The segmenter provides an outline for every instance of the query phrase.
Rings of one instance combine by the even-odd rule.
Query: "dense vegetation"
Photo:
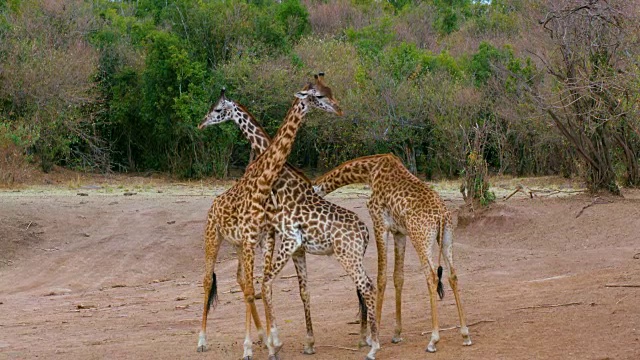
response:
[[[250,148],[232,123],[198,132],[196,126],[224,85],[229,97],[247,106],[272,135],[281,122],[294,94],[314,72],[324,71],[346,113],[341,119],[314,112],[301,130],[289,161],[299,166],[324,170],[354,157],[391,151],[402,158],[408,168],[429,178],[466,176],[467,188],[485,188],[478,178],[485,171],[522,176],[553,174],[584,177],[591,188],[618,192],[618,184],[639,185],[640,121],[638,110],[638,38],[636,1],[432,0],[282,0],[226,1],[152,0],[121,1],[97,0],[0,0],[0,173],[0,182],[8,179],[8,169],[25,161],[37,163],[47,172],[54,164],[91,171],[161,171],[183,177],[226,176],[229,166],[246,165]]]

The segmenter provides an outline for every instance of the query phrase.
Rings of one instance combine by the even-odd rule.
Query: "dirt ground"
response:
[[[86,186],[78,182],[0,191],[0,359],[239,359],[242,354],[244,307],[235,279],[236,261],[231,248],[224,244],[216,269],[220,290],[218,307],[209,316],[208,353],[195,352],[202,311],[203,228],[213,196],[222,189],[205,184],[174,184],[166,187],[146,184],[120,185],[116,182]],[[408,245],[403,310],[404,342],[391,345],[394,323],[394,290],[391,264],[382,322],[380,359],[640,359],[640,191],[624,191],[624,198],[600,199],[591,207],[593,199],[583,194],[559,198],[545,195],[531,200],[520,193],[504,202],[502,192],[496,205],[469,224],[456,230],[454,247],[462,298],[474,345],[464,348],[458,330],[443,330],[436,354],[425,353],[431,323],[425,279],[414,249]],[[368,349],[348,350],[356,347],[359,325],[347,324],[356,318],[357,302],[353,284],[332,257],[308,256],[312,305],[317,355],[300,355],[305,334],[304,318],[293,267],[289,263],[273,286],[281,340],[285,341],[281,359],[363,359]],[[360,188],[328,198],[358,213],[371,226],[365,204],[368,192]],[[452,293],[445,280],[446,297],[437,304],[442,329],[458,325]],[[366,258],[367,272],[375,278],[376,250],[372,240]],[[462,203],[454,191],[443,192],[453,210]],[[255,345],[254,359],[267,359],[267,351]],[[394,254],[389,247],[390,265]]]

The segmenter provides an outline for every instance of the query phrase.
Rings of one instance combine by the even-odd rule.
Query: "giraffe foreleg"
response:
[[[243,345],[244,350],[243,359],[250,360],[252,359],[251,322],[253,310],[255,306],[255,299],[253,281],[254,260],[255,254],[254,243],[252,240],[257,238],[257,236],[250,236],[243,238],[242,247],[242,268],[244,275],[244,289],[243,289],[246,308],[245,331],[245,339]],[[267,317],[267,338],[268,336],[268,329],[269,323]]]
[[[307,285],[307,276],[306,257],[304,253],[293,255],[293,260],[297,274],[299,285],[300,296],[304,307],[306,327],[307,333],[303,353],[308,355],[315,354],[315,350],[314,345],[315,341],[314,336],[311,316],[310,295]]]
[[[402,295],[404,280],[404,266],[406,243],[406,235],[397,232],[394,236],[394,256],[395,254],[394,263],[394,276],[395,298],[396,305],[395,318],[396,322],[395,326],[394,335],[391,342],[395,344],[403,341],[401,336],[402,330],[402,318],[401,314],[402,302]]]
[[[222,240],[218,233],[215,223],[210,217],[205,234],[205,268],[203,281],[204,299],[204,304],[201,328],[199,335],[197,351],[202,352],[207,351],[206,336],[206,329],[208,313],[215,304],[217,299],[217,281],[215,271],[215,265],[218,253]]]
[[[383,216],[383,209],[376,203],[370,200],[367,205],[372,218],[378,256],[377,263],[377,287],[376,310],[375,316],[378,326],[380,326],[381,320],[381,315],[383,306],[387,280],[386,276],[387,270],[387,248],[386,248],[388,232],[385,226]]]
[[[254,301],[251,307],[251,311],[253,319],[260,340],[266,347],[266,339],[264,329],[262,328],[261,321]],[[237,282],[244,294],[244,279],[242,271],[242,263],[241,258],[238,259],[237,278]]]

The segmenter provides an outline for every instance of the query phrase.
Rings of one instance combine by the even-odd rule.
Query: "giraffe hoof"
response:
[[[436,351],[435,345],[431,344],[429,344],[426,349],[426,352],[433,353],[437,352]]]
[[[472,344],[472,342],[470,338],[466,338],[465,340],[464,338],[463,345],[464,346],[471,346]]]
[[[280,360],[280,358],[275,354],[271,355],[269,355],[268,358],[268,360]]]
[[[242,359],[244,360],[252,360],[252,356],[247,356]]]
[[[358,348],[366,347],[367,346],[371,346],[367,343],[368,342],[364,340],[360,340],[358,344]]]
[[[205,345],[201,345],[197,347],[197,352],[203,352],[207,351],[207,346]]]
[[[404,339],[402,337],[398,336],[394,336],[391,341],[393,344],[397,344],[403,341]]]
[[[304,351],[303,349],[303,354],[307,355],[311,355],[315,354],[315,349],[312,347],[305,347]]]

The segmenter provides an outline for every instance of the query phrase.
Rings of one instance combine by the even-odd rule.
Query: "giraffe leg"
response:
[[[363,254],[352,251],[347,252],[342,248],[335,248],[336,257],[350,277],[354,280],[355,284],[365,303],[371,334],[370,340],[371,344],[371,348],[365,360],[374,360],[377,352],[380,348],[378,337],[378,329],[376,321],[376,289],[373,283],[364,270],[363,261]],[[365,336],[367,334],[360,334]]]
[[[455,299],[460,322],[460,331],[463,338],[463,345],[468,346],[472,345],[463,309],[459,294],[457,283],[457,277],[455,269],[453,265],[453,250],[452,243],[453,245],[452,236],[453,230],[448,226],[445,227],[443,242],[443,253],[445,261],[449,270],[449,282],[454,294]]]
[[[251,307],[251,311],[254,322],[260,340],[266,347],[266,341],[264,329],[262,327],[260,319],[254,302]],[[237,276],[237,282],[244,294],[244,280],[242,270],[242,262],[240,257],[238,261]],[[240,253],[242,252],[237,252]]]
[[[197,351],[202,352],[207,351],[206,336],[206,331],[207,319],[210,308],[214,305],[217,297],[217,283],[215,271],[215,264],[220,246],[222,242],[222,237],[219,235],[214,221],[210,217],[205,234],[205,269],[203,282],[204,296],[204,305],[201,329],[199,336]]]
[[[436,347],[435,346],[439,339],[439,330],[437,308],[437,301],[436,297],[438,280],[435,266],[433,261],[434,257],[432,252],[436,247],[432,246],[436,243],[438,231],[435,227],[434,229],[429,230],[426,236],[419,234],[423,231],[416,231],[411,233],[410,237],[418,253],[422,265],[425,271],[429,293],[432,322],[432,331],[431,338],[426,350],[428,352],[436,352]],[[421,243],[420,239],[425,239],[425,241]]]
[[[251,360],[253,355],[252,351],[251,328],[251,322],[253,310],[255,306],[255,301],[253,281],[253,273],[255,250],[251,239],[256,239],[256,236],[249,236],[248,238],[244,238],[242,244],[242,259],[244,278],[244,289],[243,289],[246,307],[245,338],[243,345],[244,349],[243,358],[245,360]],[[268,337],[268,317],[267,319],[267,339]]]
[[[382,213],[384,209],[371,199],[367,205],[370,212],[373,223],[374,232],[378,256],[377,281],[377,288],[376,311],[375,315],[377,324],[379,327],[381,322],[381,317],[387,280],[386,276],[387,268],[387,250],[386,248],[388,232],[385,227]]]
[[[272,295],[272,283],[275,278],[284,267],[294,252],[298,250],[302,244],[301,234],[298,232],[296,238],[287,237],[283,236],[279,250],[275,260],[269,266],[265,266],[265,270],[263,278],[262,292],[267,324],[268,328],[267,333],[267,346],[269,349],[269,359],[276,359],[276,354],[282,348],[282,343],[278,338],[277,328],[275,322],[275,315],[273,310]]]
[[[397,232],[394,236],[395,249],[394,254],[395,254],[394,265],[394,284],[395,290],[396,312],[395,311],[396,321],[394,335],[392,339],[392,343],[398,343],[403,340],[401,336],[402,328],[402,318],[401,314],[402,300],[402,293],[404,281],[404,266],[406,243],[406,235]]]
[[[308,355],[315,354],[314,344],[315,342],[311,317],[310,296],[307,285],[307,275],[306,258],[304,252],[300,255],[296,254],[293,255],[293,260],[297,274],[299,285],[300,296],[304,306],[306,327],[307,333],[303,353]]]

